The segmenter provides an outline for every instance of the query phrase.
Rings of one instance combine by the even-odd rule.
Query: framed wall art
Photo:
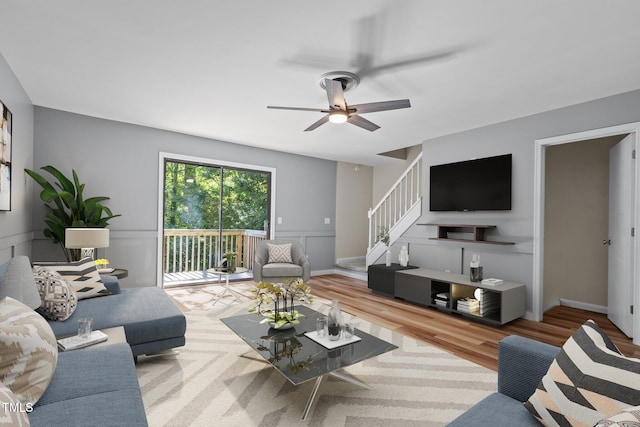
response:
[[[12,114],[6,106],[0,100],[0,211],[11,211],[11,163],[12,143],[11,139],[12,131]]]

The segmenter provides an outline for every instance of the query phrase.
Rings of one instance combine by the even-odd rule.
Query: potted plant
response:
[[[236,272],[236,267],[237,253],[233,252],[228,252],[224,254],[224,257],[226,261],[226,266],[227,272],[232,273]]]
[[[387,248],[385,254],[385,263],[387,267],[391,266],[391,252],[389,248],[390,244],[390,237],[388,228],[384,227],[380,227],[379,231],[376,238],[376,242],[382,242]]]
[[[254,304],[249,310],[265,317],[261,323],[269,323],[272,328],[277,329],[288,329],[300,323],[299,318],[305,316],[296,310],[294,304],[296,299],[300,302],[313,303],[313,297],[310,293],[311,289],[309,286],[305,285],[302,279],[297,279],[288,279],[282,284],[276,284],[268,282],[262,282],[257,283],[253,290],[254,296],[253,300]]]
[[[71,261],[78,257],[80,250],[66,249],[65,244],[65,228],[106,228],[110,220],[121,215],[114,215],[108,207],[104,206],[101,202],[109,199],[109,197],[101,196],[84,199],[84,193],[85,184],[79,181],[76,171],[72,170],[72,179],[68,178],[57,169],[50,165],[40,168],[57,179],[55,186],[39,174],[29,169],[25,169],[26,173],[38,183],[43,189],[39,197],[45,204],[47,211],[45,222],[47,226],[44,230],[44,236],[61,246],[67,261]]]

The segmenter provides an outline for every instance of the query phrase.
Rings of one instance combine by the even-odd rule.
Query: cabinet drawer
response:
[[[402,274],[396,274],[395,283],[395,296],[404,300],[424,305],[428,305],[430,302],[430,279],[417,276]]]

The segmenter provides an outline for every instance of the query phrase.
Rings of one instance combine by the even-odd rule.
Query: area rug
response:
[[[370,385],[372,389],[365,389],[332,377],[324,380],[319,390],[316,401],[306,421],[300,419],[314,382],[293,386],[277,371],[262,362],[241,356],[251,349],[218,319],[247,312],[248,305],[243,303],[202,311],[186,311],[187,323],[186,346],[179,348],[176,354],[138,358],[137,370],[148,420],[150,426],[260,426],[264,427],[300,425],[313,426],[443,426],[496,389],[497,376],[495,372],[431,346],[403,336],[345,313],[345,317],[359,329],[397,345],[398,349],[347,368],[347,372]],[[311,308],[327,313],[329,307],[316,302]]]

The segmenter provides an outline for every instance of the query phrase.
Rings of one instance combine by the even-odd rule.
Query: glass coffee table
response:
[[[327,348],[305,335],[306,332],[314,333],[316,328],[316,319],[325,315],[305,306],[295,306],[305,316],[300,319],[300,323],[290,330],[273,330],[267,323],[259,324],[264,317],[251,313],[221,319],[224,324],[240,337],[269,364],[287,378],[292,384],[297,385],[315,379],[315,383],[302,415],[302,420],[306,419],[323,379],[328,375],[333,376],[365,388],[371,387],[341,370],[355,364],[398,348],[394,345],[362,331],[355,329],[355,336],[360,338],[358,342],[348,343],[332,349]]]

